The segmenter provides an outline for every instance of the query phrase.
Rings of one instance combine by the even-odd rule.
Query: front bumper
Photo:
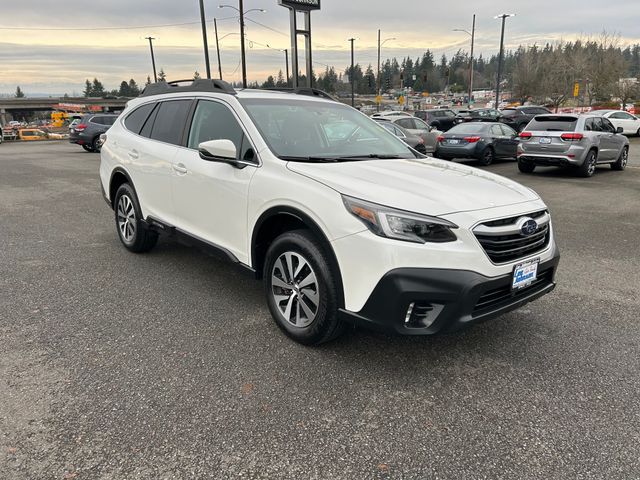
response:
[[[471,271],[421,268],[401,268],[390,271],[380,280],[363,308],[358,313],[341,310],[342,319],[383,331],[390,331],[406,335],[425,335],[458,330],[479,322],[487,320],[516,309],[552,291],[555,287],[555,276],[560,256],[556,249],[556,255],[538,265],[538,278],[532,285],[517,291],[511,291],[511,274],[491,278]],[[409,323],[409,309],[411,304],[417,305],[426,312],[427,327]]]

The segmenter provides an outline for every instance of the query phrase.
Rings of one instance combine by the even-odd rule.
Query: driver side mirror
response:
[[[198,149],[200,158],[207,161],[228,163],[238,168],[244,168],[246,165],[237,161],[237,150],[235,145],[231,140],[225,139],[218,139],[216,140],[211,140],[200,143]]]
[[[615,133],[619,134],[623,133],[624,129],[622,127],[618,127],[617,126],[616,131]]]

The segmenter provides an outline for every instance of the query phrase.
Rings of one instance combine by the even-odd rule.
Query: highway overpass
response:
[[[58,111],[62,110],[70,112],[76,111],[79,112],[94,111],[99,112],[113,112],[123,110],[126,104],[130,99],[126,97],[113,98],[73,97],[38,97],[36,98],[0,98],[0,124],[3,125],[12,120],[27,121],[33,118],[37,113],[42,112]]]

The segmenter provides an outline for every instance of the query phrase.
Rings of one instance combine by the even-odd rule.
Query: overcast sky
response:
[[[144,37],[153,34],[157,65],[166,71],[169,79],[189,78],[196,69],[204,76],[201,29],[198,23],[169,27],[160,25],[199,22],[198,0],[113,0],[85,3],[67,0],[2,1],[0,20],[0,93],[13,93],[18,83],[26,93],[81,93],[85,79],[97,76],[108,89],[116,88],[122,79],[135,78],[140,84],[152,73],[148,44]],[[622,44],[640,42],[640,0],[536,0],[532,1],[496,0],[322,0],[322,10],[312,13],[314,67],[318,72],[331,65],[341,72],[348,65],[350,55],[347,38],[356,36],[356,61],[364,66],[376,63],[377,28],[382,29],[382,38],[396,37],[384,44],[383,57],[418,57],[427,49],[449,56],[460,48],[469,49],[469,38],[465,33],[451,31],[457,28],[470,30],[472,14],[477,14],[476,48],[479,53],[490,54],[498,50],[500,24],[492,17],[501,13],[517,13],[516,17],[508,19],[505,40],[508,49],[523,44],[543,43],[598,35],[604,31],[619,35]],[[277,0],[245,0],[245,9],[262,8],[268,11],[247,13],[247,56],[249,80],[262,80],[284,68],[284,54],[276,49],[290,48],[288,10],[277,5]],[[225,2],[237,7],[237,0],[205,0],[208,23],[212,71],[217,73],[213,16],[219,19],[219,36],[229,35],[221,41],[223,77],[227,80],[240,81],[238,20],[233,9],[217,7]],[[115,28],[119,30],[61,30],[69,28]]]

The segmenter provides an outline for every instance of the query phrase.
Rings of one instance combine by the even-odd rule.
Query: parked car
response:
[[[442,159],[465,158],[477,159],[482,166],[490,165],[495,159],[516,159],[517,154],[518,134],[508,126],[497,122],[470,122],[458,125],[439,136],[435,156]]]
[[[183,87],[163,82],[147,86],[141,96],[130,101],[123,114],[108,131],[101,151],[100,176],[105,199],[114,212],[114,225],[123,247],[138,254],[153,249],[161,232],[187,238],[191,243],[220,252],[262,279],[268,307],[279,329],[298,342],[315,345],[337,337],[350,321],[408,335],[423,335],[462,328],[517,308],[553,290],[559,257],[547,207],[533,190],[505,178],[465,166],[423,157],[368,117],[314,89],[284,92],[244,89],[237,91],[221,80],[197,80]],[[336,122],[353,124],[356,136],[332,140],[324,133]],[[211,294],[232,296],[239,302],[246,301],[242,292],[228,289]],[[123,255],[130,269],[138,263]]]
[[[433,109],[431,110],[419,110],[414,112],[414,116],[415,116],[434,128],[441,131],[446,131],[461,121],[455,117],[456,115],[454,111],[450,109]]]
[[[475,121],[479,121],[484,122],[484,121],[493,122],[499,121],[502,115],[500,111],[494,109],[488,108],[480,108],[482,109],[477,109],[459,110],[456,116],[458,123],[463,122]]]
[[[377,112],[370,115],[374,118],[378,117],[397,116],[412,116],[411,114],[403,111],[391,110],[382,110],[384,111]]]
[[[47,140],[48,136],[46,132],[40,129],[30,128],[25,129],[20,129],[18,132],[18,139],[24,141],[34,141]]]
[[[548,114],[552,113],[546,108],[541,106],[518,106],[520,107],[505,108],[501,110],[501,114],[500,121],[508,125],[518,132],[522,131],[526,126],[536,115],[544,114]]]
[[[598,110],[591,112],[594,115],[599,115],[609,120],[617,130],[618,126],[623,129],[622,133],[626,135],[635,135],[640,136],[640,118],[627,112],[619,110]]]
[[[399,115],[395,116],[386,116],[386,118],[393,123],[400,126],[406,130],[412,135],[420,136],[423,139],[425,148],[427,153],[431,153],[435,152],[437,144],[437,138],[442,132],[428,125],[422,120],[416,117],[410,116]]]
[[[521,142],[518,148],[518,167],[522,173],[532,173],[537,166],[573,167],[581,176],[590,177],[594,174],[597,164],[610,164],[614,170],[624,170],[628,162],[629,139],[622,135],[622,127],[615,128],[607,118],[590,113],[578,115],[568,114],[537,115],[520,135]]]
[[[88,152],[99,152],[101,148],[101,144],[100,135],[106,132],[114,123],[119,115],[111,114],[100,113],[96,114],[88,114],[82,117],[81,121],[69,129],[69,142],[80,145]]]
[[[423,138],[416,135],[412,135],[409,131],[398,125],[391,122],[384,118],[376,118],[375,120],[383,127],[404,141],[405,143],[419,152],[426,155],[427,153]]]

